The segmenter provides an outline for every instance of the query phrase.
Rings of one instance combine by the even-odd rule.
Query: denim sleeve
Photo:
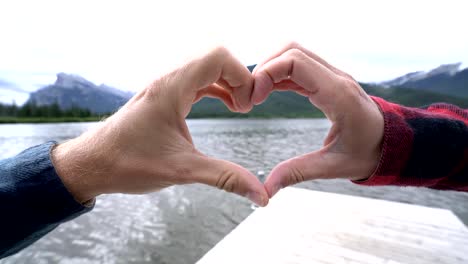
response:
[[[54,169],[50,156],[50,151],[55,142],[49,142],[44,144],[32,147],[11,158],[0,160],[0,259],[11,255],[30,245],[61,224],[91,210],[92,206],[88,207],[78,203],[68,191]]]

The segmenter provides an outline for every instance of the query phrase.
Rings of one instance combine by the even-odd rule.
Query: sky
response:
[[[246,1],[242,0],[230,1],[179,1],[175,0],[165,1],[101,1],[1,0],[0,5],[0,79],[29,92],[55,81],[55,74],[59,72],[78,74],[98,84],[103,83],[125,90],[136,91],[146,86],[150,81],[218,45],[226,46],[244,65],[257,64],[290,41],[296,41],[360,81],[375,82],[386,80],[417,70],[429,70],[445,63],[463,62],[463,67],[468,67],[468,1],[461,0],[423,1],[376,1],[340,1],[336,0],[320,1]]]

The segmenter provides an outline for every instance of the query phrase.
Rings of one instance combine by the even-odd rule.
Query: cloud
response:
[[[7,81],[3,80],[0,79],[0,87],[14,87],[15,85]]]
[[[4,80],[0,79],[0,89],[8,90],[21,93],[29,93],[29,92],[24,90],[20,88],[15,84],[11,82]]]
[[[468,34],[462,34],[466,31],[468,2],[452,0],[440,1],[409,1],[405,0],[383,1],[336,1],[305,1],[204,1],[90,1],[84,0],[74,3],[66,1],[16,1],[0,1],[0,31],[2,35],[0,46],[0,69],[24,73],[21,77],[7,77],[26,90],[37,89],[36,83],[53,83],[56,72],[66,72],[78,74],[96,83],[107,83],[113,86],[135,91],[145,86],[152,80],[212,46],[220,44],[226,46],[246,65],[259,63],[278,49],[286,41],[295,40],[361,81],[382,81],[413,71],[434,68],[441,64],[462,61],[468,64]],[[41,76],[31,74],[38,71],[46,72]]]

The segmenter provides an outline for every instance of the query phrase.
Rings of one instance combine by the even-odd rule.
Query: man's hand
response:
[[[184,66],[161,78],[135,96],[115,114],[99,125],[96,129],[89,131],[81,136],[55,147],[52,155],[56,169],[65,185],[78,201],[84,202],[104,193],[143,193],[155,191],[176,184],[203,183],[247,197],[263,207],[268,203],[268,196],[264,187],[255,176],[243,167],[230,162],[209,157],[199,152],[194,146],[185,119],[191,109],[192,104],[206,96],[221,99],[231,111],[248,112],[252,109],[251,97],[253,86],[253,78],[249,71],[224,48],[217,48],[203,57],[193,60]]]
[[[273,90],[291,90],[309,98],[310,102],[324,112],[328,119],[333,123],[322,149],[287,160],[279,164],[272,170],[265,183],[270,198],[280,189],[289,185],[313,179],[348,178],[354,180],[364,179],[372,175],[378,164],[380,157],[384,126],[383,116],[375,102],[371,99],[351,76],[335,68],[313,53],[305,49],[296,43],[292,43],[270,58],[263,65],[258,65],[254,73],[255,84],[252,96],[252,102],[257,105],[264,101]]]

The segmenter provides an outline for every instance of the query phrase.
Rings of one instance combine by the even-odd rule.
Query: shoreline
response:
[[[70,123],[93,122],[98,122],[104,120],[107,116],[101,117],[88,117],[84,118],[74,117],[44,118],[40,117],[24,118],[4,117],[0,117],[0,124],[30,124],[53,123]],[[260,116],[238,115],[226,116],[218,115],[196,116],[189,116],[185,119],[189,120],[206,119],[304,119],[314,119],[327,118],[323,115],[289,115],[267,116]]]
[[[27,124],[50,123],[60,123],[83,122],[95,122],[103,120],[106,117],[88,117],[84,118],[76,117],[66,117],[50,118],[38,117],[24,118],[4,117],[0,117],[0,124]]]

